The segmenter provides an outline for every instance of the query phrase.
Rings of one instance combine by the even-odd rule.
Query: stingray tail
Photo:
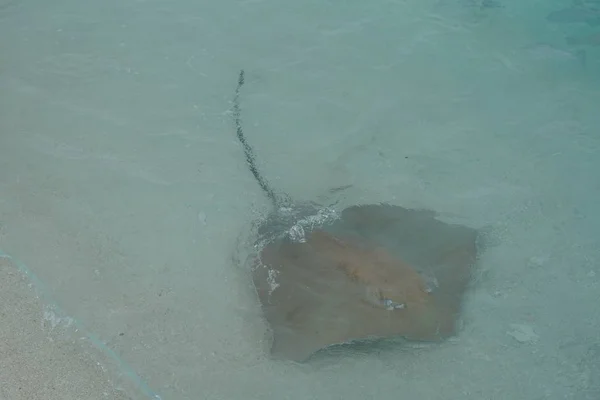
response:
[[[263,191],[276,207],[279,203],[278,197],[259,171],[256,165],[256,160],[253,149],[247,141],[244,134],[241,119],[241,111],[239,101],[240,92],[244,82],[244,70],[241,70],[240,72],[233,102],[233,112],[235,123],[237,137],[243,148],[247,164],[251,173],[252,173],[254,177]]]

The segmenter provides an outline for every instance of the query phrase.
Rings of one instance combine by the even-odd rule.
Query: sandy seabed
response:
[[[504,8],[486,8],[469,1],[343,2],[222,1],[213,3],[138,1],[71,2],[0,2],[0,248],[6,256],[0,258],[0,393],[1,400],[138,398],[189,399],[424,399],[596,399],[600,397],[600,268],[600,188],[598,178],[600,80],[598,49],[586,48],[585,66],[576,50],[563,45],[569,30],[586,28],[552,24],[543,17],[562,4],[503,2]],[[466,301],[461,332],[455,339],[433,346],[397,346],[348,353],[302,365],[269,360],[258,303],[247,271],[240,267],[240,239],[270,206],[246,169],[229,112],[239,68],[245,68],[247,81],[241,99],[245,132],[257,152],[261,169],[276,188],[299,200],[339,201],[339,205],[384,202],[439,211],[441,218],[485,230],[492,243],[482,255],[475,284]],[[348,185],[348,189],[333,196],[328,189]]]

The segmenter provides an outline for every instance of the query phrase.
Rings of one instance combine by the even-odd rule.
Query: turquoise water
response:
[[[76,320],[103,351],[115,355],[114,373],[140,386],[140,399],[158,395],[165,399],[596,399],[600,396],[599,205],[600,46],[568,46],[565,37],[591,35],[600,28],[586,23],[557,23],[546,20],[548,13],[571,6],[568,1],[530,2],[499,0],[500,8],[476,0],[296,2],[263,0],[205,2],[109,1],[0,2],[0,249],[18,260],[62,311]],[[231,100],[240,68],[247,76],[241,99],[245,131],[270,182],[296,199],[328,201],[330,188],[352,185],[336,198],[344,205],[377,201],[433,209],[447,219],[492,232],[494,245],[482,255],[477,281],[465,305],[463,329],[455,339],[436,346],[402,346],[349,354],[304,365],[275,362],[266,357],[265,329],[247,272],[240,266],[240,241],[256,217],[270,206],[246,169],[231,119]]]

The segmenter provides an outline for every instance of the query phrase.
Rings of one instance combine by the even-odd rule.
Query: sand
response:
[[[43,302],[36,292],[36,288],[8,257],[0,256],[0,396],[1,400],[31,400],[35,399],[60,400],[103,399],[130,400],[141,398],[134,388],[126,389],[129,383],[120,381],[110,360],[106,359],[105,354],[92,347],[84,334],[77,329],[69,318],[61,318],[54,309]]]
[[[544,17],[560,4],[504,0],[504,8],[478,9],[475,2],[456,0],[301,2],[223,0],[217,1],[0,1],[0,248],[32,271],[45,294],[40,300],[4,259],[0,303],[8,312],[0,327],[1,337],[20,352],[1,347],[3,397],[14,400],[21,380],[28,399],[117,397],[141,391],[145,399],[157,393],[164,399],[399,399],[492,399],[597,400],[599,391],[600,273],[600,189],[598,185],[600,84],[598,48],[588,48],[586,68],[565,46],[563,38],[587,32],[567,32],[571,27],[552,25]],[[339,206],[382,202],[437,211],[448,221],[488,231],[491,246],[483,253],[475,285],[467,297],[459,336],[434,346],[360,348],[308,365],[275,362],[267,357],[264,323],[248,272],[240,267],[240,239],[269,204],[245,167],[229,112],[240,68],[247,72],[240,101],[245,132],[256,151],[261,169],[275,186],[298,200],[339,201]],[[50,306],[85,329],[84,341],[66,328],[50,329],[43,313]],[[352,185],[334,196],[328,189]],[[53,395],[52,383],[63,393]]]

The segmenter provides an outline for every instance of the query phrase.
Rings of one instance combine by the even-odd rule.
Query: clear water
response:
[[[80,323],[105,352],[114,352],[113,373],[137,385],[139,398],[192,399],[600,399],[600,214],[596,206],[600,203],[600,47],[567,47],[564,37],[594,33],[593,25],[549,23],[547,13],[569,6],[568,2],[498,0],[502,8],[470,0],[342,1],[171,1],[3,1],[0,5],[0,249],[23,262],[61,311]],[[352,185],[337,197],[347,204],[382,201],[437,210],[446,218],[494,232],[495,244],[483,254],[477,284],[466,302],[463,330],[455,339],[436,346],[393,346],[370,351],[358,350],[303,366],[272,361],[266,355],[265,330],[248,275],[238,261],[239,240],[269,204],[245,167],[229,112],[239,69],[247,71],[241,99],[245,130],[268,180],[295,199],[327,201],[330,188]]]

